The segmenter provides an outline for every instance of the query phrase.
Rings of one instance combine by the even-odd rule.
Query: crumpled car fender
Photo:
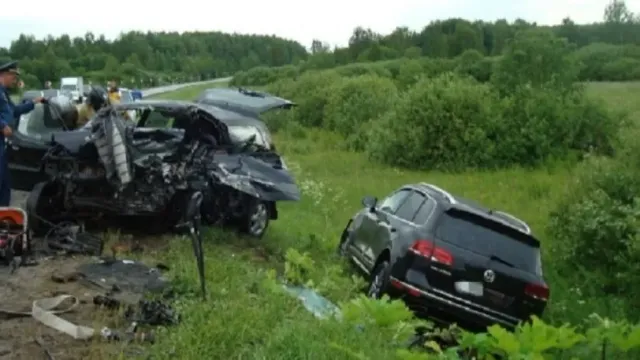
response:
[[[300,191],[292,176],[286,169],[276,168],[271,164],[259,159],[246,154],[231,154],[229,155],[217,155],[215,161],[210,168],[210,174],[223,184],[261,200],[273,202],[276,201],[300,201]]]

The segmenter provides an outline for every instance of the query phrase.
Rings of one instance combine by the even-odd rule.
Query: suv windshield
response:
[[[494,259],[524,271],[542,276],[542,270],[539,244],[534,238],[510,227],[475,215],[460,211],[448,211],[443,214],[436,229],[436,236],[440,239],[468,250]]]

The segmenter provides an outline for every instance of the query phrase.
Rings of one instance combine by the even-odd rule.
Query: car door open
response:
[[[57,126],[50,121],[46,121],[45,116],[45,105],[37,104],[33,111],[20,117],[17,121],[16,129],[11,137],[6,140],[6,153],[9,169],[11,176],[11,186],[13,190],[30,191],[38,183],[47,179],[41,167],[41,159],[49,148],[49,143],[53,134],[64,130],[61,124]]]

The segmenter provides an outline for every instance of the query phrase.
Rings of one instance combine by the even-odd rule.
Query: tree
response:
[[[315,38],[312,42],[311,49],[311,54],[315,55],[320,54],[322,54],[330,52],[330,48],[329,44],[328,44],[316,39]]]

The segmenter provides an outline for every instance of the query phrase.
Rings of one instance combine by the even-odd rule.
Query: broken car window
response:
[[[142,124],[143,127],[154,128],[173,128],[174,118],[157,111],[151,111],[148,116],[144,124]]]
[[[51,126],[52,123],[58,124],[57,122],[45,121],[46,112],[45,111],[45,106],[41,104],[37,104],[34,108],[34,110],[21,116],[18,126],[18,132],[27,136],[38,139],[42,139],[54,132],[59,131],[63,131],[62,123],[54,127]]]
[[[254,143],[261,146],[268,148],[268,144],[264,138],[264,137],[258,128],[253,126],[229,126],[228,128],[232,141],[237,144],[243,144],[248,141],[253,137],[255,137]]]

